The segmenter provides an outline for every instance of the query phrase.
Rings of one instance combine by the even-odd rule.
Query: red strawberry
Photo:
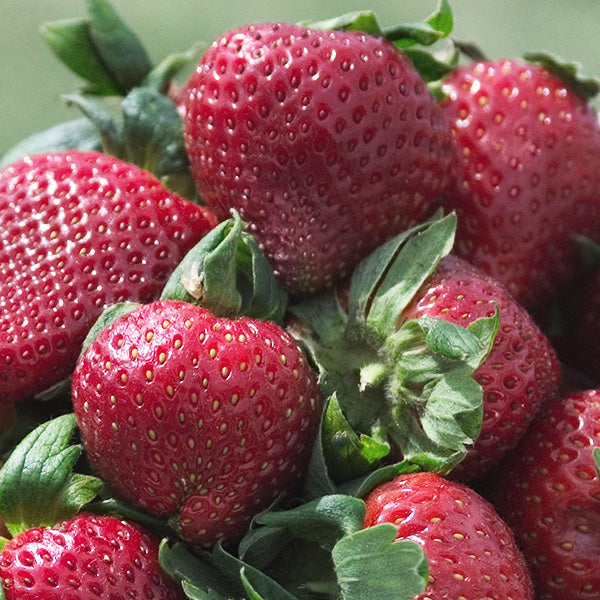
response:
[[[314,376],[297,344],[276,324],[243,318],[232,320],[215,317],[205,309],[181,302],[163,301],[144,306],[119,319],[102,332],[81,358],[73,378],[73,401],[84,444],[92,466],[116,493],[153,514],[169,516],[184,538],[198,545],[210,545],[220,538],[230,541],[243,536],[251,518],[283,493],[291,491],[305,470],[319,419],[321,403]]]
[[[529,430],[527,436],[503,464],[491,497],[500,513],[514,530],[516,539],[529,562],[538,598],[542,600],[586,600],[600,597],[600,482],[593,458],[593,448],[598,445],[600,414],[600,389],[575,393],[549,405],[545,412],[541,413]]]
[[[217,223],[211,213],[167,191],[154,176],[134,166],[98,153],[73,151],[25,158],[0,172],[0,305],[0,401],[17,401],[31,396],[58,382],[72,372],[82,341],[92,324],[107,305],[125,300],[150,301],[157,296],[172,270],[191,246]]]
[[[392,523],[398,527],[397,539],[409,539],[421,545],[428,559],[430,581],[424,592],[416,596],[415,600],[465,599],[533,600],[533,592],[525,563],[516,546],[511,531],[498,516],[491,505],[472,490],[459,484],[450,482],[433,473],[416,473],[401,476],[376,488],[366,500],[365,528],[382,523]]]
[[[504,283],[517,300],[529,307],[543,302],[556,292],[572,273],[577,258],[571,238],[573,233],[585,233],[596,239],[600,239],[600,127],[596,112],[586,100],[545,68],[513,59],[494,62],[482,62],[456,69],[442,86],[448,97],[443,105],[454,135],[457,152],[455,189],[447,196],[447,207],[458,212],[459,224],[456,252]]]
[[[412,304],[403,312],[402,321],[426,316],[441,318],[452,323],[466,326],[479,318],[492,316],[497,308],[500,314],[500,327],[492,350],[484,362],[474,373],[474,377],[482,386],[484,395],[483,404],[484,413],[482,429],[479,437],[464,459],[453,472],[453,476],[468,479],[480,475],[517,443],[531,421],[540,403],[550,398],[560,379],[560,365],[551,345],[526,312],[512,297],[503,285],[461,259],[450,255],[443,259],[433,274],[417,294]]]
[[[53,528],[36,528],[25,531],[8,542],[0,554],[0,574],[6,600],[87,600],[94,598],[117,600],[151,598],[155,600],[181,600],[186,597],[164,573],[158,563],[158,541],[137,526],[108,516],[97,516],[82,514]]]
[[[186,140],[192,171],[202,198],[223,218],[234,207],[251,228],[282,283],[292,291],[313,291],[329,286],[349,273],[354,265],[385,239],[426,217],[437,204],[437,197],[447,186],[451,149],[449,131],[439,107],[408,59],[390,42],[358,32],[321,31],[280,23],[247,26],[226,33],[212,44],[189,81],[185,120]]]

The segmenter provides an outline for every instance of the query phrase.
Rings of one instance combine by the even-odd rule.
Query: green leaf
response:
[[[141,84],[152,68],[152,64],[143,46],[136,35],[125,23],[107,0],[86,0],[90,28],[89,34],[96,52],[122,94]]]
[[[329,398],[327,398],[324,404],[324,409],[309,463],[307,474],[304,481],[303,494],[304,498],[310,500],[323,496],[336,493],[336,487],[329,475],[322,442],[323,421],[329,402]]]
[[[204,43],[196,43],[186,52],[171,54],[164,59],[150,71],[143,82],[143,86],[151,88],[163,94],[166,94],[173,79],[186,67],[192,63],[197,63],[200,55],[206,46]]]
[[[442,33],[446,37],[452,32],[454,23],[452,10],[448,0],[440,0],[439,5],[436,11],[425,20],[433,29]]]
[[[122,302],[107,307],[100,315],[94,323],[87,334],[82,345],[81,354],[83,354],[103,330],[109,326],[115,321],[123,316],[127,315],[141,306],[140,304],[133,302]]]
[[[408,321],[393,335],[388,338],[385,349],[392,373],[389,386],[390,415],[387,421],[389,432],[399,446],[405,459],[426,466],[431,470],[448,471],[466,452],[466,446],[474,443],[480,431],[483,414],[483,393],[480,385],[472,378],[472,374],[486,358],[492,347],[500,322],[500,316],[497,310],[493,317],[476,320],[467,329],[440,319],[427,318]]]
[[[90,34],[90,22],[86,19],[78,18],[47,23],[42,25],[41,32],[43,38],[57,56],[76,74],[89,82],[84,91],[89,94],[104,95],[118,95],[120,91],[110,72],[99,57]]]
[[[63,95],[63,100],[69,105],[74,105],[78,107],[94,126],[100,139],[103,151],[119,158],[124,158],[125,149],[124,144],[124,133],[122,124],[103,106],[98,102],[77,94]]]
[[[240,598],[240,585],[234,585],[225,578],[214,565],[212,556],[206,553],[202,553],[202,558],[193,554],[181,543],[169,544],[167,539],[163,539],[159,547],[159,563],[166,573],[179,584],[183,584],[187,587],[186,592],[190,598],[196,598],[220,600],[227,598]]]
[[[374,288],[380,279],[365,287],[364,280],[369,280],[368,270],[371,264],[376,264],[375,276],[383,273],[383,278],[376,291],[367,313],[366,319],[367,327],[383,340],[396,331],[399,317],[423,284],[433,272],[440,260],[450,252],[453,245],[456,226],[456,216],[452,214],[431,223],[424,229],[415,229],[410,236],[403,236],[398,253],[390,253],[388,248],[377,250],[359,265],[358,281],[353,277],[351,293],[351,305],[355,305],[352,298],[358,296],[362,305],[364,294],[363,289]]]
[[[259,569],[263,569],[270,564],[290,541],[289,536],[285,528],[280,527],[258,526],[251,529],[240,542],[238,550],[239,557],[246,562]]]
[[[253,237],[244,231],[244,225],[238,213],[234,211],[233,218],[221,223],[207,234],[184,258],[171,275],[162,293],[161,298],[179,300],[203,306],[216,315],[227,316],[245,315],[254,318],[282,323],[287,301],[287,294],[277,285],[272,268],[262,253]]]
[[[454,70],[458,64],[459,54],[457,50],[453,48],[445,55],[438,55],[420,48],[407,48],[403,50],[425,82],[435,82],[441,79]]]
[[[75,418],[73,414],[67,414],[42,424],[29,434],[15,449],[0,472],[0,513],[8,529],[13,536],[33,527],[40,526],[52,526],[61,520],[70,518],[97,495],[102,487],[102,481],[96,478],[71,472],[81,453],[81,447],[70,443],[75,426]]]
[[[527,61],[540,64],[561,79],[566,85],[574,90],[584,98],[590,99],[596,96],[600,90],[600,79],[593,77],[584,77],[580,75],[581,65],[576,62],[568,62],[554,54],[541,52],[530,52],[523,55]]]
[[[390,451],[389,445],[380,442],[364,434],[359,435],[354,430],[344,415],[336,394],[334,393],[328,402],[323,421],[322,438],[323,450],[328,470],[334,481],[340,482],[355,478],[373,469]]]
[[[295,508],[285,511],[264,512],[256,517],[256,524],[285,529],[291,539],[299,539],[316,542],[326,549],[332,549],[339,539],[363,528],[365,506],[363,501],[353,497],[345,495],[336,494],[319,498]]]
[[[409,461],[402,461],[400,462],[383,466],[364,476],[351,481],[347,482],[340,486],[340,490],[345,494],[352,495],[358,498],[366,498],[370,492],[383,483],[390,481],[403,474],[412,473],[420,470],[419,466]]]
[[[315,22],[306,21],[300,24],[305,26],[320,30],[354,30],[362,31],[369,34],[377,36],[382,34],[382,30],[378,23],[375,15],[373,11],[357,11],[344,14],[338,17]]]
[[[594,447],[592,453],[595,466],[599,479],[600,477],[600,448],[598,447]]]
[[[71,121],[65,122],[35,134],[23,140],[4,153],[0,161],[0,169],[26,156],[47,152],[56,152],[74,149],[86,151],[99,150],[101,146],[100,140],[95,127],[85,117]]]
[[[158,91],[149,87],[139,87],[134,89],[127,95],[122,104],[123,116],[125,159],[138,165],[151,172],[161,180],[166,187],[186,197],[191,197],[195,191],[195,185],[189,171],[189,159],[185,148],[183,122],[173,102]]]
[[[227,578],[232,579],[237,578],[242,584],[242,572],[247,580],[251,582],[254,592],[259,594],[268,600],[297,600],[297,598],[288,592],[275,581],[260,571],[238,559],[224,550],[218,542],[213,551],[213,555],[214,562],[217,567]]]
[[[382,524],[363,530],[341,539],[333,549],[332,555],[343,600],[410,600],[424,591],[428,581],[428,569],[425,554],[420,546],[411,541],[395,541],[397,530],[392,524]]]

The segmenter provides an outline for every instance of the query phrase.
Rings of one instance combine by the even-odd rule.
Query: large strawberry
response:
[[[6,600],[88,600],[92,598],[100,598],[124,600],[131,598],[151,598],[155,600],[180,600],[186,597],[164,573],[158,563],[158,541],[139,527],[112,517],[83,514],[54,526],[29,529],[8,542],[0,554],[0,576]]]
[[[284,492],[290,492],[304,474],[320,413],[320,395],[314,377],[301,351],[290,337],[276,324],[244,318],[235,319],[217,318],[203,308],[177,301],[162,301],[140,307],[104,329],[83,355],[73,376],[73,401],[82,437],[91,464],[116,493],[153,514],[167,516],[183,537],[196,545],[209,545],[220,539],[230,541],[243,536],[251,518]]]
[[[586,98],[579,94],[573,86],[544,67],[517,60],[502,60],[494,62],[481,62],[458,68],[445,82],[443,88],[447,95],[443,105],[453,133],[457,152],[454,190],[447,196],[446,207],[457,211],[459,218],[456,252],[503,282],[516,299],[529,307],[547,301],[572,274],[576,261],[572,237],[574,233],[584,233],[598,239],[600,235],[600,128],[596,112]]]
[[[187,250],[215,225],[216,219],[211,213],[167,191],[155,177],[137,167],[99,153],[73,151],[28,157],[0,171],[0,306],[0,402],[17,401],[41,392],[70,374],[87,331],[106,305],[125,300],[149,301],[157,297],[168,276]]]
[[[407,57],[385,38],[354,31],[323,31],[290,24],[274,23],[242,27],[225,33],[211,45],[189,81],[185,113],[186,142],[192,169],[201,197],[222,218],[234,207],[252,230],[283,284],[292,291],[313,291],[329,286],[349,273],[355,264],[384,240],[426,217],[437,204],[437,196],[446,189],[451,155],[450,134],[439,107]]]
[[[511,531],[496,513],[491,505],[472,490],[459,484],[447,481],[434,473],[415,473],[401,476],[376,488],[366,500],[365,527],[383,523],[393,523],[398,529],[397,539],[408,539],[421,545],[427,557],[429,568],[429,584],[423,593],[416,596],[415,600],[434,600],[450,598],[513,600],[533,600],[533,591],[524,559],[517,548]]]
[[[527,428],[540,404],[551,397],[560,380],[560,365],[551,344],[524,309],[516,302],[503,285],[463,260],[449,254],[442,260],[434,273],[417,293],[413,302],[401,315],[402,321],[428,316],[467,326],[476,319],[489,316],[497,309],[500,315],[500,326],[491,352],[473,375],[483,388],[483,420],[480,434],[465,458],[455,469],[453,476],[470,478],[480,475],[517,443]]]
[[[549,405],[529,429],[527,436],[501,466],[490,497],[500,513],[514,530],[517,541],[528,560],[539,600],[582,600],[600,597],[600,566],[598,560],[600,544],[600,482],[594,458],[594,449],[598,444],[598,424],[600,420],[600,390],[591,390],[575,393]]]

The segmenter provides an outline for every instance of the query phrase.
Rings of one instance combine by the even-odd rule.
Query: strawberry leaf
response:
[[[89,34],[95,50],[103,63],[111,74],[112,79],[123,93],[141,84],[144,79],[151,69],[152,65],[145,49],[137,37],[125,23],[107,0],[87,0],[86,4],[89,17],[90,29]]]
[[[583,97],[590,99],[596,96],[600,90],[600,79],[593,77],[582,77],[579,72],[581,68],[581,64],[574,62],[568,62],[557,56],[549,53],[537,52],[525,53],[524,57],[527,61],[540,64],[560,78],[566,85],[574,90]]]
[[[44,152],[56,152],[66,150],[77,149],[85,151],[99,150],[101,145],[97,130],[87,118],[82,118],[59,124],[30,136],[18,143],[3,154],[0,160],[0,169],[28,155],[38,154]]]
[[[195,193],[195,186],[189,171],[189,161],[185,148],[183,122],[173,102],[158,91],[149,87],[140,87],[132,90],[123,101],[122,106],[123,118],[125,159],[138,165],[156,175],[166,187],[185,197],[193,197]]]
[[[223,222],[208,233],[184,258],[170,277],[161,295],[161,299],[179,300],[203,306],[218,316],[229,316],[244,315],[254,318],[282,323],[287,301],[287,294],[277,285],[272,268],[267,261],[255,240],[250,234],[244,231],[244,225],[238,213],[234,211],[233,218]]]
[[[449,51],[444,54],[433,53],[419,48],[406,48],[404,51],[413,64],[415,68],[426,82],[435,82],[441,79],[456,68],[459,58],[459,53],[453,46],[449,46]]]
[[[90,23],[88,19],[70,19],[61,21],[52,22],[43,24],[41,28],[41,34],[44,40],[61,61],[76,74],[89,82],[83,90],[87,94],[104,95],[118,95],[120,91],[118,84],[114,81],[109,71],[98,56],[92,39],[90,35]]]
[[[375,36],[382,35],[382,30],[373,11],[357,11],[344,14],[340,16],[325,20],[314,22],[306,21],[299,24],[315,29],[322,30],[355,30],[364,32]]]
[[[109,306],[105,309],[103,311],[94,323],[87,334],[82,345],[81,354],[83,354],[103,330],[119,318],[128,314],[139,307],[140,304],[133,302],[123,302]]]
[[[187,51],[170,55],[165,58],[148,73],[143,83],[143,87],[149,87],[163,94],[167,94],[171,82],[183,69],[192,63],[197,63],[202,50],[205,49],[205,44],[201,43],[195,44]]]
[[[411,541],[395,541],[397,533],[396,527],[390,524],[381,524],[357,532],[341,539],[333,549],[332,554],[338,581],[344,600],[409,600],[423,592],[428,582],[428,569],[425,554],[420,546]]]
[[[247,582],[251,582],[251,589],[254,594],[259,594],[267,600],[297,600],[297,598],[288,592],[275,581],[262,572],[230,554],[223,549],[219,542],[215,547],[212,554],[214,563],[221,572],[227,577],[231,579],[237,578],[240,583],[244,585],[243,578],[245,578]],[[244,586],[244,589],[247,593],[248,589]]]
[[[592,453],[594,462],[597,474],[600,479],[600,447],[594,447]]]
[[[481,387],[470,375],[485,359],[492,347],[499,324],[499,312],[492,317],[476,320],[467,329],[440,319],[426,318],[408,321],[393,335],[389,337],[384,351],[389,361],[391,373],[389,388],[390,415],[387,421],[389,432],[401,450],[405,459],[424,466],[429,470],[447,471],[466,453],[466,446],[472,444],[478,436],[483,416],[483,393]]]
[[[178,583],[183,586],[189,598],[194,599],[203,599],[222,600],[240,597],[240,587],[234,585],[225,578],[213,564],[212,555],[203,552],[202,558],[193,554],[181,543],[169,544],[167,539],[163,539],[159,547],[159,562],[165,573]]]
[[[72,517],[98,494],[102,487],[102,481],[94,477],[73,473],[73,469],[81,453],[81,446],[70,444],[75,427],[75,418],[73,414],[67,414],[42,424],[27,436],[15,449],[0,472],[0,513],[8,529],[13,536],[33,527],[55,525],[58,521]]]
[[[456,227],[456,218],[453,213],[429,224],[425,228],[419,227],[399,236],[373,253],[362,262],[353,276],[349,304],[352,318],[360,322],[365,321],[369,331],[383,341],[396,330],[398,318],[427,278],[432,274],[440,260],[451,251]]]
[[[347,481],[372,470],[383,458],[389,454],[390,449],[388,443],[382,443],[365,434],[357,434],[347,420],[338,401],[335,392],[331,397],[324,414],[323,425],[323,449],[328,469],[335,481]]]
[[[340,486],[340,491],[346,494],[354,496],[358,498],[365,498],[370,492],[381,484],[392,480],[398,476],[403,474],[412,473],[421,469],[418,466],[408,461],[402,461],[397,463],[381,467],[363,477],[347,482]]]

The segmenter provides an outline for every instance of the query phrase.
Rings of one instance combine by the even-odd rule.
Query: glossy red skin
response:
[[[148,302],[158,296],[170,273],[189,249],[218,222],[213,214],[169,192],[150,173],[106,155],[93,152],[72,151],[24,158],[0,172],[0,402],[14,402],[31,397],[71,374],[84,338],[92,324],[107,305],[125,300]]]
[[[344,278],[363,257],[389,237],[426,218],[439,203],[438,197],[447,187],[452,154],[450,134],[442,112],[408,59],[388,41],[359,32],[321,31],[289,24],[272,23],[242,27],[226,33],[212,44],[189,81],[185,113],[186,143],[191,166],[201,197],[222,219],[235,207],[255,235],[283,285],[293,291],[316,291]]]
[[[168,516],[184,538],[198,546],[239,539],[247,529],[250,519],[283,493],[291,491],[304,474],[320,417],[321,400],[314,376],[297,344],[276,324],[243,318],[232,320],[216,318],[205,309],[180,302],[166,301],[149,304],[122,318],[103,331],[83,355],[73,376],[73,403],[83,441],[90,463],[115,493],[152,514]]]
[[[479,318],[494,316],[496,306],[500,313],[500,327],[491,352],[473,376],[482,386],[484,415],[481,432],[475,444],[469,449],[466,458],[453,470],[452,477],[467,480],[481,475],[510,450],[522,436],[538,408],[545,401],[551,399],[560,379],[560,363],[550,343],[528,314],[512,297],[503,285],[462,259],[449,255],[441,261],[436,270],[416,295],[414,302],[403,312],[403,320],[427,316],[440,318],[465,327]]]
[[[600,598],[600,485],[592,454],[593,448],[598,446],[600,431],[600,390],[590,390],[573,394],[553,403],[535,420],[524,439],[502,464],[498,474],[497,484],[490,497],[500,513],[512,528],[516,539],[528,561],[539,600],[586,600]]]
[[[365,527],[392,522],[398,529],[397,539],[407,539],[418,543],[423,549],[428,560],[430,581],[423,593],[416,596],[414,600],[456,600],[460,599],[533,600],[533,592],[524,559],[517,548],[510,530],[487,501],[465,486],[447,481],[434,473],[416,473],[401,476],[376,488],[366,500]]]
[[[146,533],[138,526],[107,516],[97,516],[84,514],[62,523],[53,528],[33,528],[10,540],[0,554],[0,573],[6,600],[89,600],[94,597],[109,600],[124,600],[148,598],[155,600],[184,600],[185,596],[175,583],[162,571],[158,561],[158,540]]]
[[[457,152],[455,184],[446,198],[446,208],[457,211],[459,222],[455,251],[505,284],[517,300],[529,308],[547,302],[573,274],[579,258],[571,239],[572,233],[582,233],[599,240],[600,231],[600,128],[596,112],[589,103],[544,68],[516,60],[502,60],[494,62],[481,62],[456,69],[445,82],[443,88],[448,97],[442,104],[452,129]]]

